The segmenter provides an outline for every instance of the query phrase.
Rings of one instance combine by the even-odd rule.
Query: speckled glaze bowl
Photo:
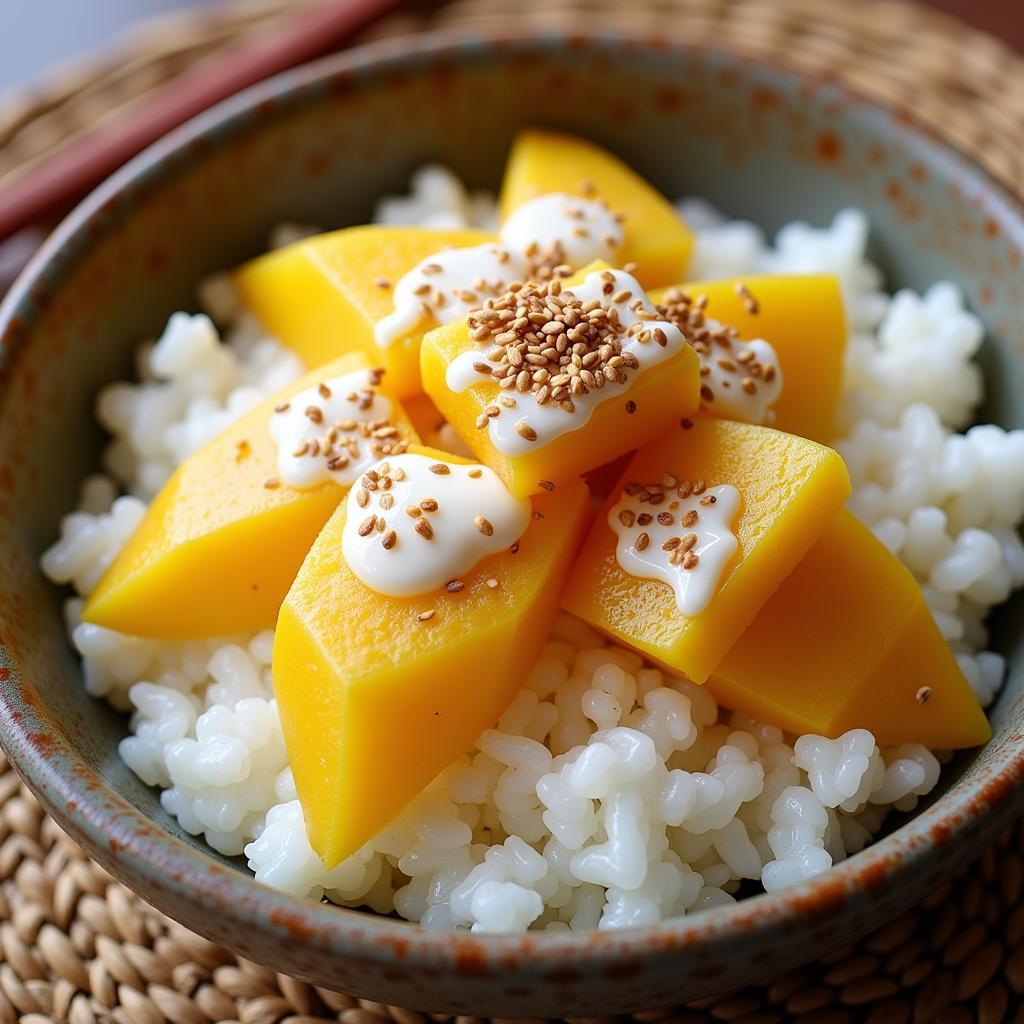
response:
[[[377,1000],[426,1009],[504,1016],[586,1016],[675,1004],[767,977],[844,944],[899,913],[971,859],[1024,804],[1023,601],[999,611],[994,640],[1012,664],[1009,681],[993,713],[995,739],[947,768],[938,798],[885,838],[811,883],[706,914],[637,930],[503,938],[433,933],[409,923],[287,898],[257,884],[239,862],[221,858],[185,834],[116,756],[126,721],[83,691],[80,668],[61,623],[61,593],[42,579],[36,563],[101,449],[92,400],[103,383],[128,374],[136,341],[158,331],[172,310],[192,307],[198,278],[258,253],[272,225],[286,219],[336,226],[366,221],[380,192],[404,189],[410,171],[428,159],[450,165],[472,185],[496,187],[510,136],[521,125],[538,122],[579,132],[615,150],[669,195],[696,193],[771,230],[794,217],[822,221],[847,204],[867,209],[874,228],[874,254],[894,284],[920,288],[942,277],[959,280],[990,331],[983,355],[990,398],[982,416],[1008,426],[1024,425],[1024,298],[1021,291],[1024,215],[1019,201],[905,115],[878,108],[837,87],[731,56],[650,39],[552,35],[497,39],[431,37],[367,48],[275,79],[203,116],[138,158],[82,204],[50,239],[3,304],[0,327],[0,725],[7,754],[54,818],[112,873],[173,918],[234,950],[280,971]]]

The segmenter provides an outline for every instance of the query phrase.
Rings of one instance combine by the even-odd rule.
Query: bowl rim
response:
[[[1024,745],[1008,744],[997,765],[977,779],[960,779],[932,805],[913,817],[914,836],[903,826],[814,879],[773,894],[759,894],[707,913],[614,931],[538,932],[512,936],[433,931],[411,922],[286,895],[256,881],[247,871],[223,865],[158,825],[102,779],[68,744],[6,647],[0,646],[0,660],[10,671],[0,682],[0,739],[10,761],[51,816],[104,867],[135,891],[162,892],[161,909],[201,933],[204,928],[181,908],[192,906],[227,916],[238,929],[259,928],[283,941],[301,941],[332,952],[429,967],[468,970],[548,969],[586,954],[588,961],[607,968],[626,966],[639,955],[658,957],[715,943],[733,943],[754,929],[791,928],[811,914],[817,919],[838,912],[853,894],[896,885],[919,870],[957,832],[972,837],[976,851],[1024,805]],[[306,64],[256,84],[190,120],[136,156],[87,196],[48,237],[0,304],[0,382],[7,383],[9,371],[40,313],[39,298],[58,288],[98,234],[119,221],[118,202],[173,174],[181,157],[202,159],[188,150],[197,141],[245,134],[248,114],[266,103],[297,109],[314,99],[317,86],[355,74],[374,81],[414,60],[466,59],[482,46],[509,48],[629,46],[660,51],[713,54],[753,69],[761,68],[799,85],[833,89],[837,95],[881,112],[900,110],[901,127],[976,183],[1016,220],[1024,248],[1024,203],[1005,183],[908,110],[870,98],[843,83],[725,45],[692,43],[648,32],[520,28],[509,30],[446,29],[374,42]]]

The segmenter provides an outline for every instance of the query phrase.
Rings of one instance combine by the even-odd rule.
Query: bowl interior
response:
[[[196,307],[194,288],[200,277],[260,252],[271,227],[285,219],[330,227],[366,222],[379,195],[405,189],[411,171],[428,160],[448,165],[473,186],[495,189],[512,133],[528,123],[567,128],[610,147],[669,196],[702,195],[733,216],[749,218],[771,232],[793,218],[822,224],[845,206],[861,207],[871,219],[873,256],[885,271],[888,286],[921,289],[942,278],[958,281],[989,330],[983,356],[989,398],[979,418],[1010,427],[1024,425],[1024,307],[1019,282],[1024,226],[1015,203],[969,164],[896,114],[874,107],[832,84],[810,81],[724,54],[648,41],[554,38],[426,45],[411,54],[386,46],[327,71],[299,71],[223,106],[140,159],[75,214],[8,299],[5,310],[0,417],[0,680],[20,683],[8,691],[7,734],[41,766],[31,777],[52,803],[82,801],[82,779],[89,779],[90,815],[106,814],[109,843],[118,843],[118,821],[128,825],[121,799],[210,859],[218,856],[183,832],[116,756],[126,721],[84,692],[78,661],[68,644],[60,617],[63,594],[43,581],[36,566],[85,475],[96,466],[102,439],[93,417],[93,398],[103,383],[129,375],[136,344],[157,334],[172,310]],[[984,752],[961,757],[942,784],[945,791],[969,774],[996,766],[1019,720],[1017,705],[1024,683],[1024,602],[1018,597],[995,616],[995,643],[1011,663],[1009,681],[993,713],[997,740]]]

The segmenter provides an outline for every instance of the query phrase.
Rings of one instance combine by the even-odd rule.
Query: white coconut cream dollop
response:
[[[269,431],[277,446],[279,482],[294,488],[309,489],[329,480],[343,486],[349,486],[370,466],[382,457],[404,450],[405,444],[398,429],[391,421],[393,403],[379,391],[382,371],[371,369],[355,371],[321,381],[278,405],[270,418]]]
[[[440,461],[418,453],[406,453],[377,463],[367,471],[347,497],[346,520],[342,535],[342,552],[347,565],[364,584],[379,593],[400,598],[440,589],[490,556],[507,549],[520,539],[531,521],[531,501],[513,497],[493,470],[477,464],[463,465]]]
[[[590,376],[581,378],[595,383],[570,392],[569,410],[558,399],[541,401],[541,392],[508,388],[481,429],[487,429],[494,446],[505,455],[516,456],[537,449],[568,432],[582,428],[590,419],[598,405],[613,398],[628,399],[630,381],[638,374],[678,353],[686,341],[681,331],[672,323],[657,318],[656,310],[635,277],[619,269],[589,273],[581,285],[563,290],[558,298],[577,301],[585,306],[592,303],[613,314],[622,331],[613,339],[618,356],[626,360],[614,368],[614,378],[596,372],[609,361],[598,353],[580,358]],[[500,364],[491,359],[495,342],[486,339],[476,348],[460,353],[446,368],[446,384],[457,394],[485,381],[493,382],[493,370]],[[555,381],[571,372],[558,354],[545,364],[528,365],[527,370],[547,369]],[[556,340],[557,334],[544,335],[542,326],[538,336]],[[510,408],[504,404],[509,398],[514,403]]]
[[[566,264],[575,269],[583,267],[597,259],[613,261],[624,239],[622,225],[604,203],[560,193],[547,193],[520,205],[503,224],[499,234],[503,244],[530,260],[539,256],[560,264]]]
[[[393,292],[394,311],[374,324],[376,345],[385,348],[429,318],[443,325],[463,318],[470,310],[481,306],[486,298],[502,293],[508,283],[532,276],[538,266],[566,265],[579,268],[599,258],[611,259],[624,241],[621,224],[602,202],[551,192],[521,205],[503,225],[497,241],[470,247],[444,249],[426,258],[399,279]]]
[[[740,494],[733,485],[705,486],[703,482],[680,481],[669,474],[658,484],[627,483],[619,500],[608,512],[608,524],[617,537],[616,561],[628,575],[665,582],[673,589],[679,611],[688,618],[698,615],[709,606],[718,588],[724,569],[737,550],[738,541],[731,528],[740,507]]]
[[[423,260],[399,279],[394,290],[394,311],[374,324],[374,334],[377,345],[386,348],[425,319],[431,317],[442,325],[462,319],[470,310],[481,306],[487,297],[501,293],[508,283],[522,274],[524,268],[508,248],[498,243],[485,243],[477,246],[445,249]]]

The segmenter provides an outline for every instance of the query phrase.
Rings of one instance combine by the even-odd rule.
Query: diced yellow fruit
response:
[[[260,257],[237,269],[233,279],[243,305],[256,315],[266,330],[300,355],[312,368],[347,352],[363,351],[373,364],[385,367],[391,392],[403,396],[419,393],[419,346],[421,335],[435,323],[430,319],[386,347],[376,345],[373,326],[394,310],[393,291],[400,278],[419,262],[447,247],[469,247],[494,239],[494,235],[474,230],[440,230],[411,227],[367,226],[344,229],[306,239]]]
[[[589,421],[522,455],[506,455],[493,444],[489,431],[475,426],[484,409],[497,403],[502,391],[494,381],[483,377],[462,393],[449,389],[446,378],[448,364],[461,353],[479,349],[464,320],[437,328],[424,336],[420,355],[423,387],[439,411],[480,460],[494,470],[517,497],[537,493],[547,484],[573,479],[643,445],[698,409],[700,401],[699,359],[688,344],[658,364],[629,373],[626,385],[607,383],[612,397],[595,406]],[[603,262],[596,261],[572,277],[565,286],[581,283],[593,271],[607,268]],[[504,410],[503,415],[515,415],[514,410]]]
[[[525,202],[545,193],[560,193],[604,200],[611,210],[622,213],[625,239],[620,256],[620,263],[635,262],[638,266],[636,276],[644,287],[651,288],[669,284],[683,278],[693,246],[693,236],[670,202],[625,164],[606,150],[577,137],[541,130],[532,129],[521,132],[514,141],[506,168],[500,199],[500,212],[503,220]]]
[[[357,353],[342,357],[306,375],[256,407],[182,463],[148,509],[141,524],[104,575],[83,609],[82,619],[132,635],[172,639],[187,639],[254,631],[272,626],[282,601],[312,543],[347,490],[331,481],[302,491],[285,485],[266,487],[267,481],[278,480],[277,447],[268,428],[275,405],[323,380],[369,367],[364,355]],[[393,398],[392,419],[406,440],[418,441],[417,435]]]
[[[854,727],[870,730],[882,747],[914,742],[936,750],[969,747],[984,743],[991,735],[989,723],[932,618],[914,576],[852,514],[842,511],[767,603],[720,664],[706,685],[720,703],[796,734],[813,733],[833,738]]]
[[[687,283],[677,287],[693,297],[703,295],[708,298],[707,316],[736,328],[743,339],[763,338],[772,345],[778,356],[783,378],[782,394],[773,406],[775,417],[772,427],[825,443],[834,438],[848,328],[842,297],[837,279],[831,274],[808,275],[769,275],[744,277],[741,282],[756,301],[757,313],[751,313],[744,298],[736,291],[737,279]],[[652,302],[662,302],[667,288],[651,294]],[[714,416],[713,404],[703,412]]]
[[[489,557],[461,578],[466,588],[458,593],[437,591],[410,598],[386,597],[366,587],[343,562],[341,540],[347,505],[340,506],[312,548],[282,606],[275,637],[273,664],[275,690],[288,752],[312,845],[329,868],[357,850],[400,812],[446,766],[471,747],[480,732],[494,724],[522,682],[524,672],[547,639],[565,579],[585,528],[590,497],[579,481],[532,499],[536,515],[515,550]],[[451,462],[466,461],[426,449],[417,449]],[[423,612],[433,612],[428,621],[418,619]]]
[[[699,683],[705,681],[777,587],[814,544],[850,492],[849,476],[837,452],[813,442],[767,428],[706,418],[687,428],[678,426],[636,454],[592,529],[567,585],[563,607],[589,623],[669,669]],[[732,529],[740,546],[725,569],[718,588],[707,609],[689,618],[680,612],[672,589],[663,582],[635,577],[623,571],[616,557],[616,536],[607,523],[607,514],[628,481],[659,482],[667,473],[688,481],[704,480],[709,487],[729,483],[740,492],[740,510]]]

